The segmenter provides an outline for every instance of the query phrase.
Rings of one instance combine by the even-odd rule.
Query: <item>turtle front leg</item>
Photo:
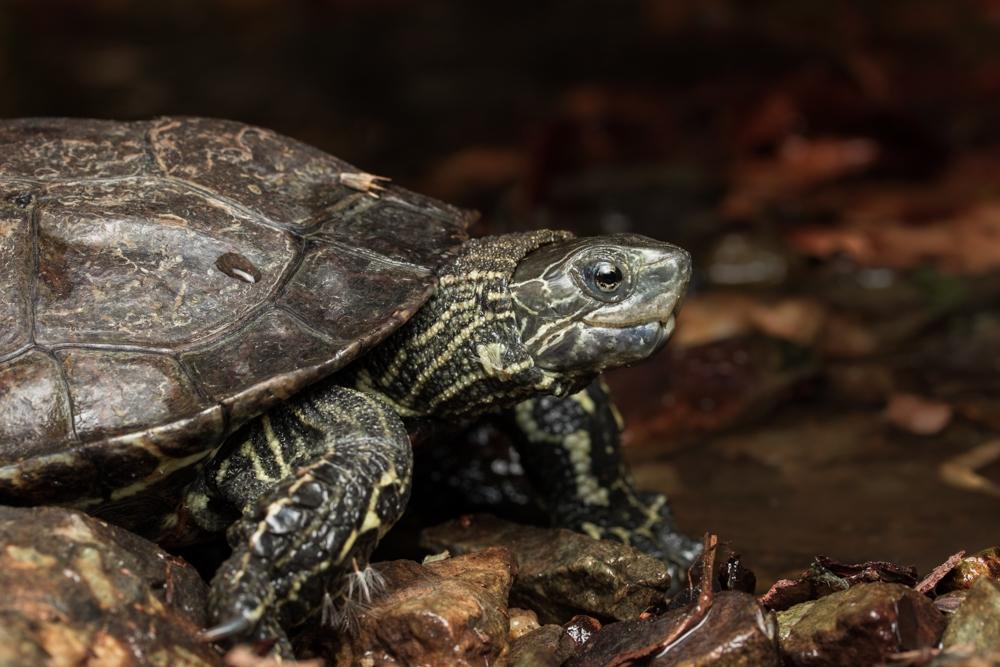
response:
[[[338,385],[305,393],[278,407],[232,436],[205,470],[201,480],[188,495],[189,511],[206,527],[219,524],[225,506],[241,514],[226,533],[233,550],[211,581],[210,614],[216,626],[205,635],[212,640],[234,637],[278,640],[277,651],[285,655],[291,652],[283,631],[300,623],[318,611],[342,603],[359,571],[364,571],[376,543],[401,515],[409,494],[413,458],[407,433],[399,417],[377,398]]]
[[[621,420],[602,381],[597,380],[581,391],[568,397],[544,396],[524,401],[510,411],[507,420],[526,474],[556,525],[586,533],[595,538],[621,541],[666,561],[675,584],[683,584],[685,572],[700,552],[700,545],[676,530],[667,499],[663,494],[637,491],[620,453]]]

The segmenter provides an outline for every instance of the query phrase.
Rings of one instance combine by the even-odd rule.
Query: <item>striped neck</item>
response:
[[[586,380],[579,378],[565,378],[538,368],[522,343],[508,284],[520,260],[541,245],[570,238],[569,233],[542,230],[470,240],[443,270],[436,293],[414,317],[361,361],[353,376],[356,388],[383,396],[404,417],[442,417],[471,416],[512,405],[531,396],[548,393],[564,394]]]

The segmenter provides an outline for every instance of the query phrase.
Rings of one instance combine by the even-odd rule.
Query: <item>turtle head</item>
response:
[[[381,345],[371,351],[355,371],[355,388],[380,394],[403,416],[468,416],[514,405],[529,397],[545,394],[565,395],[579,389],[604,370],[640,361],[660,349],[674,329],[674,312],[690,279],[690,255],[680,248],[642,236],[625,234],[575,239],[565,231],[539,230],[471,239],[440,272],[438,289],[423,308]]]
[[[563,240],[544,245],[525,256],[518,265],[509,285],[523,344],[539,368],[554,374],[589,375],[642,360],[660,349],[673,331],[675,319],[674,313],[686,289],[691,273],[690,255],[679,247],[639,235],[615,235]]]

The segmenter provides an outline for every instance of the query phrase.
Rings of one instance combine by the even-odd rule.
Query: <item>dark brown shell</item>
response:
[[[0,501],[55,502],[100,496],[194,460],[242,422],[340,368],[401,324],[430,296],[439,264],[465,238],[470,214],[393,186],[366,193],[354,180],[342,185],[340,174],[360,171],[314,148],[263,129],[227,121],[187,118],[167,118],[135,123],[66,119],[0,120]]]

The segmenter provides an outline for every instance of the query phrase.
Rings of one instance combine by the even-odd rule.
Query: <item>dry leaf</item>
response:
[[[919,435],[934,435],[941,432],[950,423],[954,412],[952,406],[946,403],[912,394],[899,393],[891,396],[885,411],[885,418],[893,425],[903,430]]]

